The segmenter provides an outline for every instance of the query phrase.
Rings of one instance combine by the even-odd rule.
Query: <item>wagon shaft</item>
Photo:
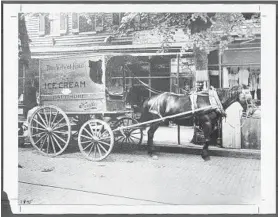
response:
[[[201,113],[205,113],[211,111],[215,109],[217,109],[217,107],[213,106],[209,106],[205,107],[189,111],[180,113],[178,114],[168,116],[152,120],[149,121],[136,124],[127,126],[119,127],[113,130],[113,132],[118,131],[125,130],[123,129],[128,129],[136,127],[140,127],[141,126],[146,125],[157,122],[163,121],[163,120],[175,118],[185,116],[190,114]]]

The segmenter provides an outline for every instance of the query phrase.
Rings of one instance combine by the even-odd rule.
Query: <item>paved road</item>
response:
[[[260,160],[216,157],[212,157],[211,161],[205,162],[198,155],[175,154],[159,153],[159,160],[154,160],[148,157],[145,152],[136,150],[127,150],[117,151],[111,154],[105,161],[96,163],[83,159],[82,155],[73,149],[56,158],[50,158],[39,155],[31,146],[26,148],[19,148],[19,163],[22,168],[19,168],[19,199],[20,203],[30,204],[92,204],[103,205],[112,204],[141,205],[146,204],[150,205],[173,204],[256,204],[260,198]]]

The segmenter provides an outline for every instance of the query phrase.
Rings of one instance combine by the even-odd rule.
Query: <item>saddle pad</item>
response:
[[[209,92],[209,100],[211,105],[216,107],[219,108],[220,111],[223,111],[224,110],[221,102],[220,101],[220,100],[217,93],[215,89],[210,89]]]

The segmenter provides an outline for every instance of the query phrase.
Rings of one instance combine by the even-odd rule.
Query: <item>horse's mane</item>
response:
[[[218,95],[219,98],[225,101],[230,98],[233,98],[238,97],[238,96],[240,93],[243,87],[243,89],[245,89],[248,87],[244,85],[240,85],[238,86],[234,86],[230,88],[217,88],[216,91]]]

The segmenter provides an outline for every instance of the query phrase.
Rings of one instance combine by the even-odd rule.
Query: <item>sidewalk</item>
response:
[[[201,155],[202,145],[196,145],[189,142],[193,136],[193,127],[180,127],[180,146],[178,143],[178,138],[177,127],[168,127],[162,126],[155,132],[154,139],[154,145],[159,151],[164,152],[174,152],[190,154],[194,154]],[[261,154],[260,150],[246,149],[233,149],[221,148],[214,146],[209,146],[209,152],[211,156],[235,157],[244,158],[259,159],[261,158]],[[143,145],[147,145],[147,131],[144,131]]]

